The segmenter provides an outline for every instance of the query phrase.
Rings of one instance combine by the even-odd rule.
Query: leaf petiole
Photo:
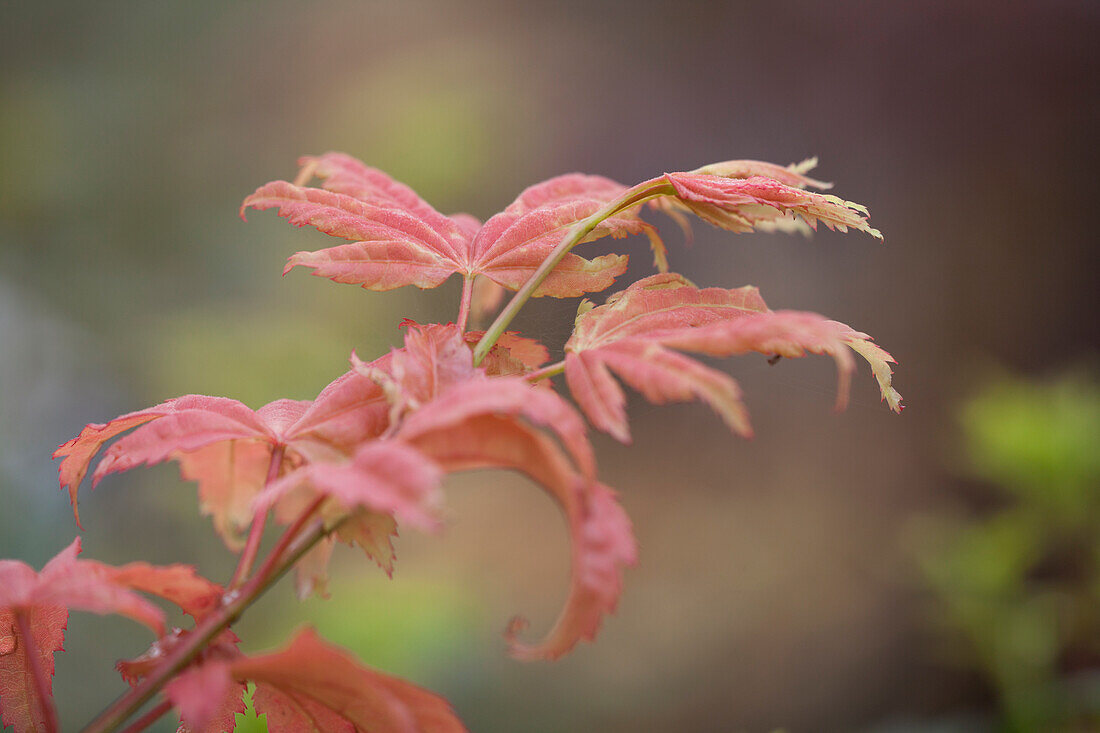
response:
[[[523,376],[530,382],[534,382],[555,376],[564,372],[565,366],[565,361],[564,360],[542,367]]]
[[[122,733],[139,733],[145,730],[154,723],[170,711],[173,707],[171,701],[165,700],[160,703],[151,709],[132,724],[122,731]]]
[[[462,290],[459,313],[457,319],[457,326],[460,331],[465,332],[470,310],[472,298],[472,292],[474,277],[473,275],[468,274],[464,276]]]
[[[230,590],[235,589],[245,582],[255,562],[270,511],[266,509],[260,516],[254,517],[245,546],[233,575],[227,587]],[[271,485],[278,476],[285,451],[285,446],[279,445],[273,449],[267,476],[264,483],[265,488]]]
[[[512,298],[478,342],[474,350],[474,366],[479,365],[522,307],[570,250],[578,244],[602,222],[618,213],[656,198],[674,193],[671,185],[662,177],[639,183],[588,217],[573,224],[565,236]]]

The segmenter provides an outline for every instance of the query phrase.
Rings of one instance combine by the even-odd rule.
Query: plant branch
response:
[[[562,373],[565,368],[565,361],[563,360],[540,368],[524,375],[528,381],[533,382],[552,377]]]
[[[172,709],[173,705],[170,701],[164,700],[122,731],[122,733],[139,733],[145,730],[151,725]]]
[[[112,733],[158,692],[173,677],[191,663],[214,638],[240,617],[243,611],[284,575],[308,551],[327,534],[336,529],[343,520],[338,520],[328,527],[322,519],[318,519],[285,543],[281,538],[278,548],[285,548],[276,560],[268,559],[264,566],[264,572],[257,573],[238,590],[227,593],[220,608],[205,618],[173,649],[169,652],[162,663],[136,686],[119,698],[86,726],[83,733]],[[297,522],[287,532],[298,529],[301,525]]]
[[[577,245],[602,222],[618,213],[656,197],[673,194],[672,186],[662,177],[638,184],[584,219],[578,221],[571,226],[562,240],[551,252],[500,313],[474,348],[474,366],[479,365],[525,303],[571,249]]]
[[[23,644],[24,655],[30,668],[36,694],[41,706],[47,733],[56,733],[60,730],[56,710],[52,703],[51,687],[50,680],[39,659],[39,652],[34,639],[29,617],[26,612],[16,610],[14,614],[19,634],[19,643]]]
[[[263,565],[256,574],[256,578],[262,578],[275,571],[274,569],[278,566],[281,558],[287,553],[290,546],[306,524],[316,513],[327,498],[323,495],[319,495],[295,520],[282,535],[276,545],[269,554]]]
[[[227,588],[231,590],[236,588],[243,584],[251,571],[259,552],[260,545],[270,510],[265,510],[261,516],[254,517],[245,546],[236,568]],[[273,450],[264,487],[268,487],[278,476],[285,450],[284,445],[277,445]]]

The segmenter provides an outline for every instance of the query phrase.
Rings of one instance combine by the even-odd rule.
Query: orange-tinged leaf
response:
[[[169,413],[174,409],[172,400],[154,407],[123,415],[105,424],[88,424],[76,437],[62,444],[52,454],[53,458],[63,458],[58,467],[61,490],[68,490],[76,521],[80,524],[77,503],[77,494],[79,486],[86,474],[90,462],[105,442],[128,430]]]
[[[891,408],[900,411],[900,397],[890,384],[889,356],[863,334],[812,313],[770,311],[755,288],[697,288],[681,276],[670,273],[645,278],[609,298],[606,305],[586,310],[577,317],[574,333],[566,345],[565,375],[575,398],[593,425],[624,442],[629,441],[623,394],[612,373],[656,403],[700,398],[716,410],[735,433],[751,435],[747,412],[741,402],[739,386],[729,376],[701,364],[670,349],[724,356],[753,352],[794,357],[812,353],[833,355],[839,371],[838,408],[846,403],[848,377],[853,369],[852,350],[867,359]]]
[[[666,249],[655,228],[639,217],[645,201],[671,215],[691,235],[683,211],[693,212],[713,225],[742,233],[750,230],[809,232],[821,221],[833,229],[855,228],[881,239],[881,234],[867,223],[866,208],[831,195],[807,191],[806,187],[827,188],[831,185],[804,175],[816,165],[816,158],[788,166],[748,160],[723,161],[688,172],[669,173],[629,188],[604,177],[571,172],[528,187],[511,205],[481,225],[470,215],[443,216],[404,185],[344,154],[302,158],[303,172],[296,183],[271,182],[246,199],[242,208],[275,208],[297,226],[311,225],[326,233],[347,239],[352,243],[314,252],[300,252],[290,258],[286,270],[302,264],[318,275],[380,291],[408,285],[433,288],[455,273],[478,279],[477,313],[492,307],[496,298],[485,290],[486,278],[499,286],[517,291],[567,236],[580,237],[578,243],[642,233],[649,239],[658,270],[668,271]],[[588,260],[568,251],[532,294],[568,298],[605,289],[625,271],[627,258],[613,253]],[[323,179],[322,190],[300,186],[315,175]],[[599,221],[581,224],[606,206],[610,214]]]
[[[466,730],[443,698],[402,680],[364,666],[346,652],[325,642],[311,629],[300,631],[284,651],[235,660],[229,666],[229,673],[234,679],[253,681],[257,686],[254,702],[258,715],[266,714],[270,731],[369,731],[373,733],[452,733]]]
[[[16,611],[0,608],[0,724],[5,730],[11,725],[16,733],[49,730],[47,721],[53,717],[52,682],[55,667],[54,652],[62,650],[69,611],[61,606],[36,606],[22,612],[31,630],[32,639],[28,640],[21,636]],[[28,654],[36,655],[38,667],[50,685],[44,699],[31,678],[33,661]],[[7,580],[2,565],[4,561],[0,561],[0,578]]]
[[[397,534],[396,520],[391,515],[359,510],[341,524],[334,533],[340,541],[351,546],[358,545],[370,559],[374,560],[392,578],[395,556],[393,539]]]
[[[521,375],[536,369],[549,360],[549,352],[546,346],[533,339],[521,336],[516,332],[509,331],[502,334],[492,347],[479,366],[490,376],[504,376]],[[479,342],[484,333],[483,331],[469,331],[464,334],[465,342],[472,348]]]
[[[176,456],[180,466],[181,478],[198,483],[200,509],[201,513],[212,517],[217,533],[234,552],[243,549],[246,531],[253,518],[252,502],[256,494],[262,489],[271,458],[272,449],[269,443],[253,440],[225,440],[188,452],[179,452]]]
[[[125,587],[154,595],[169,601],[194,618],[200,620],[216,608],[222,596],[223,590],[221,586],[199,575],[194,567],[180,564],[165,566],[156,566],[143,562],[134,562],[115,568],[103,566],[112,581]]]
[[[136,465],[161,461],[177,450],[196,450],[207,444],[230,436],[267,437],[267,431],[246,406],[231,399],[187,395],[147,409],[121,416],[105,424],[91,424],[85,427],[78,436],[60,446],[53,454],[54,458],[62,457],[59,473],[61,487],[68,490],[78,524],[77,493],[90,462],[105,442],[138,426],[126,444],[133,450],[113,446],[97,468],[92,486],[106,474],[129,469]],[[171,429],[149,432],[149,422],[183,414],[169,425]]]
[[[37,573],[23,562],[0,559],[0,721],[20,732],[49,729],[46,721],[52,716],[51,683],[54,670],[53,652],[61,650],[69,609],[126,616],[149,627],[160,637],[165,632],[163,611],[133,590],[143,590],[169,599],[197,616],[211,607],[220,591],[217,586],[196,576],[193,569],[182,566],[156,567],[141,562],[117,568],[93,561],[78,560],[81,539],[77,538]],[[36,676],[45,687],[43,699]],[[20,631],[24,627],[30,630],[29,637]],[[35,663],[41,675],[34,674]]]

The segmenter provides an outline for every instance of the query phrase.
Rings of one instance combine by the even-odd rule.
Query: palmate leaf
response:
[[[277,181],[262,186],[242,203],[242,208],[275,209],[297,227],[308,225],[352,243],[313,252],[300,252],[289,258],[285,272],[299,265],[312,268],[316,275],[374,290],[387,290],[408,285],[432,289],[455,273],[470,277],[481,274],[501,286],[518,290],[566,234],[568,229],[626,191],[626,187],[603,177],[569,173],[528,188],[513,204],[481,226],[470,215],[443,216],[402,184],[348,156],[336,152],[302,159],[299,184]],[[626,256],[607,255],[588,260],[570,253],[541,286],[536,295],[569,297],[606,289],[626,270]],[[584,241],[643,232],[649,237],[659,262],[663,262],[663,247],[652,226],[637,217],[636,211],[624,211],[602,222]],[[300,186],[314,175],[322,179],[322,189]]]
[[[424,530],[433,531],[439,528],[438,510],[442,498],[438,491],[443,471],[421,453],[396,440],[366,442],[347,461],[309,464],[273,483],[256,497],[255,503],[257,511],[265,511],[304,483],[308,484],[311,494],[329,497],[337,504],[341,514],[361,509],[375,514],[388,515]]]
[[[297,226],[309,225],[352,243],[313,252],[299,252],[289,259],[285,272],[299,265],[313,268],[315,275],[380,291],[410,285],[432,289],[455,273],[480,281],[476,303],[478,313],[494,306],[484,282],[517,291],[576,226],[602,211],[583,231],[577,229],[579,242],[644,233],[649,239],[659,271],[668,271],[665,247],[654,227],[638,216],[645,201],[673,216],[690,234],[685,212],[693,213],[714,225],[732,231],[811,231],[822,221],[828,228],[860,230],[881,239],[881,234],[867,223],[866,208],[837,197],[805,190],[831,186],[804,174],[816,165],[816,158],[785,167],[759,161],[735,160],[707,165],[693,171],[669,173],[629,188],[604,177],[573,173],[556,177],[527,188],[513,203],[481,225],[470,215],[443,216],[405,186],[343,153],[301,158],[301,174],[295,183],[275,180],[246,198],[241,208],[274,209]],[[567,251],[532,294],[567,298],[606,289],[625,271],[627,257],[611,254],[588,260]],[[309,188],[302,185],[316,175],[324,188]]]
[[[69,491],[76,515],[78,487],[98,449],[109,439],[137,427],[108,448],[93,475],[93,487],[106,475],[168,460],[179,460],[183,478],[198,481],[202,510],[213,516],[216,530],[230,548],[238,551],[243,543],[242,534],[253,517],[252,501],[264,484],[275,448],[280,445],[285,451],[279,474],[284,474],[306,463],[349,455],[360,442],[381,433],[387,426],[387,405],[379,385],[351,371],[327,386],[315,401],[277,400],[255,411],[237,401],[225,398],[188,395],[102,424],[87,425],[77,437],[60,446],[53,457],[63,459],[59,467],[60,486]]]
[[[513,638],[520,625],[511,624],[509,634],[514,655],[524,658],[557,658],[583,639],[593,639],[603,614],[613,610],[621,588],[621,569],[635,561],[635,549],[629,521],[615,500],[612,492],[595,481],[595,458],[586,438],[583,420],[569,404],[551,390],[535,386],[520,376],[491,376],[486,368],[473,368],[470,338],[453,325],[419,326],[408,321],[405,347],[369,364],[353,360],[354,370],[380,383],[391,404],[392,427],[383,438],[367,444],[360,450],[417,449],[422,460],[409,455],[409,467],[398,472],[408,479],[427,464],[451,471],[498,466],[524,472],[541,484],[561,506],[568,519],[573,543],[573,580],[571,593],[558,624],[545,641],[536,645],[523,645]],[[312,466],[302,470],[303,480],[315,490],[343,496],[359,491],[356,473],[367,469],[353,461],[337,468]],[[497,354],[497,365],[512,363],[509,369],[530,370],[546,360],[546,348],[531,340],[511,334],[500,342],[508,354]],[[430,514],[417,518],[430,527],[435,518]],[[341,488],[327,478],[330,472],[344,483]],[[365,499],[363,504],[377,510],[384,508]],[[424,495],[416,492],[403,492],[404,497]],[[271,489],[273,494],[287,490],[281,486]]]
[[[511,623],[508,634],[514,656],[526,659],[555,658],[569,651],[579,640],[594,638],[603,614],[613,610],[620,592],[622,567],[635,563],[636,552],[629,521],[609,490],[595,481],[595,462],[582,420],[572,407],[552,391],[533,386],[521,377],[506,376],[490,377],[478,368],[464,378],[432,382],[439,388],[424,401],[426,376],[462,373],[471,355],[461,333],[449,326],[450,344],[462,344],[465,351],[440,345],[421,354],[432,356],[405,373],[418,399],[401,396],[402,383],[395,381],[393,399],[404,404],[417,403],[400,421],[390,440],[399,440],[419,450],[446,471],[496,467],[517,470],[533,478],[559,503],[568,520],[573,547],[572,580],[570,595],[558,623],[543,642],[531,646],[514,639],[521,623]],[[441,342],[448,340],[448,327],[432,326],[420,331]]]
[[[160,567],[138,562],[116,567],[77,558],[82,546],[78,537],[37,572],[20,561],[0,560],[0,719],[4,726],[14,726],[17,733],[47,729],[47,719],[55,717],[49,687],[54,671],[53,653],[62,649],[69,609],[126,616],[147,626],[159,636],[165,634],[164,611],[134,591],[141,591],[164,598],[176,604],[185,612],[199,619],[213,609],[221,595],[221,587],[197,575],[193,567],[178,565]],[[45,700],[35,682],[34,665],[38,668],[47,687]],[[30,630],[30,639],[22,633],[23,627]]]
[[[516,469],[538,482],[560,505],[568,522],[573,547],[570,594],[555,626],[540,643],[532,645],[519,642],[515,635],[527,624],[519,618],[510,623],[507,634],[513,656],[522,659],[555,659],[570,651],[579,640],[595,638],[603,614],[613,612],[622,588],[622,568],[636,563],[636,550],[630,523],[611,490],[578,472],[551,437],[511,418],[488,412],[436,417],[427,407],[424,419],[405,425],[399,435],[450,471],[490,468]]]
[[[808,353],[827,354],[834,357],[839,371],[838,409],[846,404],[848,379],[853,368],[852,350],[869,361],[884,398],[895,411],[901,411],[900,396],[891,386],[890,355],[871,342],[867,335],[812,313],[770,311],[754,287],[727,290],[718,288],[699,289],[681,276],[669,272],[643,279],[610,298],[605,305],[584,311],[577,318],[574,332],[566,345],[565,376],[572,394],[593,425],[626,443],[630,440],[625,411],[625,397],[613,373],[655,403],[701,399],[711,406],[735,432],[748,436],[752,430],[735,380],[673,350],[683,350],[715,356],[728,356],[752,352],[798,358]]]
[[[381,541],[380,520],[389,517],[428,530],[438,529],[440,499],[438,488],[440,467],[431,455],[418,450],[401,436],[415,435],[437,424],[463,425],[472,418],[488,414],[506,417],[521,430],[521,422],[549,430],[566,448],[570,460],[588,477],[594,476],[595,464],[582,419],[567,403],[551,391],[533,386],[519,376],[504,376],[528,371],[547,359],[547,350],[539,343],[511,333],[503,338],[485,367],[472,366],[472,338],[453,325],[419,325],[407,320],[402,325],[407,329],[404,347],[368,364],[352,357],[353,371],[379,385],[389,404],[390,428],[377,439],[364,442],[350,459],[311,463],[279,480],[256,499],[258,510],[275,503],[277,517],[286,522],[322,495],[332,500],[323,506],[322,515],[334,519],[356,509],[368,510],[369,514],[356,513],[339,525],[336,535],[346,542],[359,544],[377,559],[371,548],[391,562],[379,562],[388,573],[392,571],[392,544]],[[297,567],[299,596],[325,590],[325,569],[332,551],[332,540],[325,540],[308,553]]]
[[[477,234],[471,245],[479,272],[498,284],[517,291],[567,234],[570,227],[597,212],[600,208],[624,194],[628,188],[610,179],[599,176],[572,173],[556,177],[527,188],[503,211],[489,219]],[[534,296],[572,297],[608,288],[625,270],[627,260],[626,256],[606,255],[589,261],[574,255],[567,255],[535,292]],[[620,238],[633,234],[645,234],[650,240],[658,265],[665,268],[664,247],[653,226],[638,218],[636,207],[603,220],[582,242],[594,241],[607,236]]]

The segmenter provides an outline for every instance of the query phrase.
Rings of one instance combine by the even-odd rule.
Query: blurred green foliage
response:
[[[963,523],[935,520],[919,554],[920,568],[939,600],[940,619],[951,634],[965,638],[959,661],[975,667],[998,694],[1002,727],[1014,731],[1094,730],[1100,725],[1100,385],[1088,374],[1071,374],[1046,384],[1000,376],[964,404],[961,415],[969,475],[993,486],[997,508],[981,518]]]

